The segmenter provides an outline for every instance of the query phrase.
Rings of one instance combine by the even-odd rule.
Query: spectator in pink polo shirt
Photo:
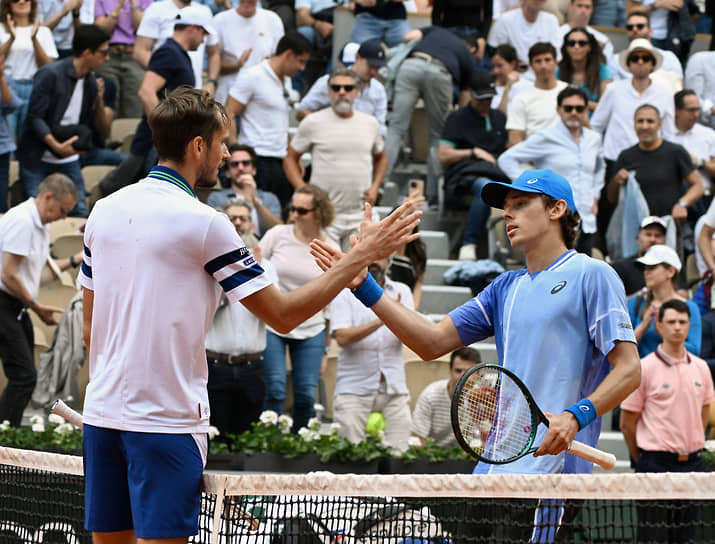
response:
[[[715,398],[712,376],[706,362],[685,350],[685,343],[690,326],[690,309],[684,301],[672,298],[661,305],[655,325],[663,341],[654,352],[641,359],[641,385],[621,403],[620,425],[632,457],[636,464],[636,472],[682,472],[705,471],[705,464],[701,454],[705,439],[704,432],[708,422],[710,404]],[[638,542],[671,542],[676,543],[692,541],[700,516],[698,506],[690,506],[677,509],[665,509],[654,506],[655,502],[639,508]],[[668,529],[657,526],[664,521]]]

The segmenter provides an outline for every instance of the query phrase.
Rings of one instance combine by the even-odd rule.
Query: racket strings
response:
[[[460,397],[459,424],[466,442],[476,454],[494,462],[503,462],[518,456],[532,445],[533,440],[531,407],[520,387],[508,375],[491,366],[473,373],[462,389]]]

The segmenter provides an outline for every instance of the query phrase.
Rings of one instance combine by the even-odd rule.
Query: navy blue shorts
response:
[[[142,433],[101,428],[85,424],[83,428],[83,445],[85,480],[85,529],[94,532],[113,532],[134,529],[137,538],[174,538],[194,536],[198,533],[203,462],[198,446],[191,434]]]

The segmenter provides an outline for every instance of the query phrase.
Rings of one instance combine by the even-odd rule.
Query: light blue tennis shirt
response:
[[[494,335],[500,362],[523,380],[543,412],[558,413],[593,392],[611,368],[606,357],[618,341],[636,342],[626,307],[624,286],[611,266],[570,249],[542,271],[531,274],[526,269],[503,273],[476,297],[449,313],[465,346]],[[515,462],[503,465],[478,464],[474,473],[591,473],[593,464],[569,454],[563,453],[556,456],[549,455],[536,458],[529,454]],[[600,418],[576,434],[576,439],[594,447],[600,434]],[[541,424],[534,444],[539,446],[548,429]]]

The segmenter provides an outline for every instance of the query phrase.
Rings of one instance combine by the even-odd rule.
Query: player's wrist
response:
[[[357,287],[352,290],[353,295],[367,308],[371,308],[381,297],[383,293],[383,289],[369,273],[365,280]]]
[[[584,398],[570,406],[564,411],[571,413],[575,418],[578,423],[579,429],[580,431],[598,418],[597,413],[594,405],[588,398]]]

